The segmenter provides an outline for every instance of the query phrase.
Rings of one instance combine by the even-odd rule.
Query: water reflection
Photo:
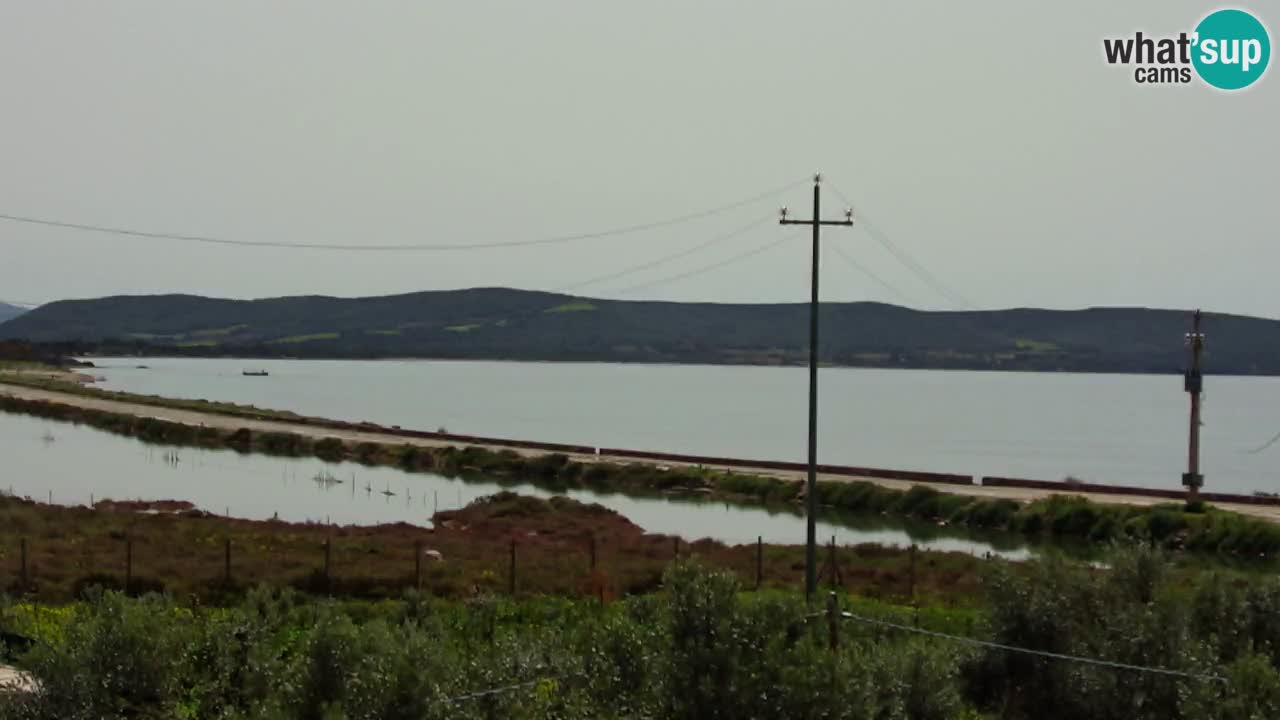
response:
[[[314,458],[289,459],[219,450],[157,446],[87,428],[20,416],[0,414],[0,443],[10,492],[62,504],[90,504],[96,500],[186,500],[207,511],[245,518],[364,525],[399,522],[428,526],[435,511],[459,508],[476,499],[505,489],[542,498],[557,494],[522,482],[453,478],[350,463],[327,463]],[[560,494],[612,509],[648,531],[679,536],[688,541],[709,538],[732,544],[756,542],[800,544],[805,536],[804,519],[791,509],[744,508],[702,499],[644,498],[574,489]],[[842,544],[869,542],[901,546],[914,543],[926,548],[1025,558],[1029,553],[1013,538],[950,533],[926,523],[903,523],[878,517],[834,515],[818,523],[818,536]]]

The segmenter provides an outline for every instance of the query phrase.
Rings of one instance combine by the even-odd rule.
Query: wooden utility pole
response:
[[[1190,394],[1190,411],[1188,453],[1188,471],[1183,474],[1182,482],[1187,488],[1187,503],[1198,501],[1200,489],[1203,485],[1204,479],[1200,471],[1200,447],[1201,401],[1203,382],[1201,360],[1204,343],[1204,335],[1201,331],[1201,311],[1194,312],[1192,331],[1185,336],[1190,355],[1190,368],[1185,372],[1184,385],[1185,391]]]
[[[810,220],[797,220],[788,218],[788,208],[782,207],[780,225],[812,225],[809,373],[808,442],[808,467],[806,491],[807,518],[806,537],[806,598],[811,600],[817,585],[816,550],[816,512],[817,508],[816,477],[817,453],[817,404],[819,311],[820,227],[824,225],[852,226],[852,210],[846,210],[844,219],[835,221],[822,220],[820,216],[820,191],[821,175],[815,175],[813,190],[813,214]]]

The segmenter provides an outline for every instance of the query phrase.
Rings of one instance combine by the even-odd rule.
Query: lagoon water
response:
[[[477,498],[505,490],[546,498],[553,493],[530,485],[477,482],[348,463],[329,464],[314,458],[290,459],[233,452],[152,445],[81,426],[0,413],[0,451],[6,472],[0,479],[0,491],[62,505],[87,505],[96,500],[186,500],[206,511],[235,517],[366,525],[399,521],[429,527],[434,511],[459,508]],[[802,544],[805,536],[804,519],[792,513],[728,506],[722,503],[683,501],[570,491],[567,496],[613,509],[650,532],[677,535],[688,541],[709,538],[732,544],[754,543],[758,535],[769,543]],[[994,552],[1011,557],[1024,557],[1028,552],[1005,536],[998,549],[961,531],[947,537],[931,526],[862,518],[854,526],[837,522],[820,522],[818,536],[845,544],[869,542],[976,553]]]
[[[799,461],[805,460],[807,372],[802,368],[449,361],[339,361],[93,358],[106,389],[243,403],[325,417],[469,434],[637,449]],[[1187,403],[1180,376],[921,371],[823,368],[820,380],[820,462],[878,467],[1057,480],[1069,476],[1100,483],[1178,488],[1186,465]],[[1207,489],[1233,492],[1280,491],[1280,445],[1253,453],[1280,431],[1280,378],[1206,377],[1202,447]],[[268,369],[269,377],[243,377],[243,369]]]

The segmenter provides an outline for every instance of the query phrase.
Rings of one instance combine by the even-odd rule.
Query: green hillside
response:
[[[519,290],[487,288],[350,299],[310,296],[241,301],[181,295],[116,297],[50,303],[0,326],[0,337],[38,342],[76,342],[93,349],[177,354],[312,357],[407,357],[783,364],[805,361],[808,329],[806,304],[724,304],[602,300]],[[1105,308],[1074,311],[1019,309],[993,311],[929,312],[876,303],[830,303],[822,307],[822,360],[832,364],[863,366],[1138,372],[1171,372],[1183,367],[1187,312],[1136,308]],[[1206,314],[1207,366],[1216,373],[1280,374],[1280,321],[1232,315]]]

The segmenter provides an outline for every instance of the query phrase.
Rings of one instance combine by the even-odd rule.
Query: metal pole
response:
[[[806,494],[806,597],[811,599],[817,588],[816,563],[816,521],[817,503],[816,480],[817,448],[817,419],[818,361],[820,249],[819,241],[820,225],[820,182],[815,178],[813,193],[813,224],[811,270],[808,421],[808,460]]]
[[[783,207],[780,225],[808,224],[812,226],[810,321],[808,423],[808,459],[806,493],[806,569],[805,578],[806,600],[812,600],[817,586],[816,548],[816,525],[817,497],[816,486],[818,409],[817,404],[818,376],[820,246],[820,226],[825,225],[852,226],[852,210],[847,211],[844,220],[834,221],[823,221],[820,216],[820,190],[821,176],[815,174],[813,192],[813,217],[809,220],[792,220],[787,217],[787,210]]]
[[[1201,401],[1203,378],[1201,366],[1201,356],[1205,337],[1201,331],[1201,313],[1198,309],[1194,314],[1192,332],[1186,336],[1191,355],[1191,366],[1185,375],[1184,388],[1190,395],[1190,407],[1188,453],[1188,470],[1183,477],[1183,483],[1187,488],[1187,503],[1194,502],[1199,499],[1199,490],[1203,483],[1203,476],[1200,472],[1200,445]]]

